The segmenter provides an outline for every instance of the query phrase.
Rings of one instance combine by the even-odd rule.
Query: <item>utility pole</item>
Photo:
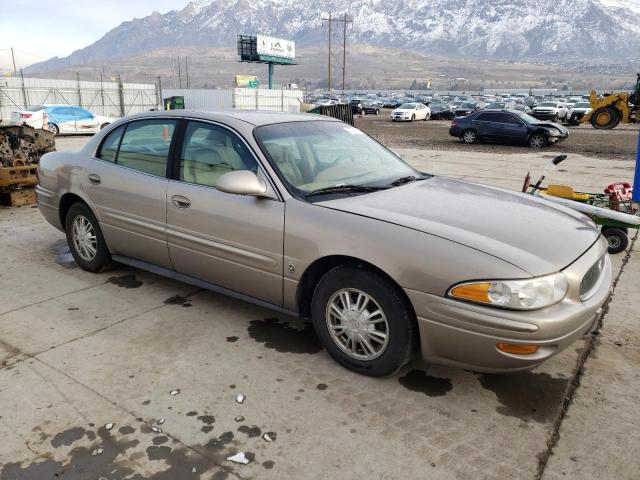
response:
[[[14,50],[12,46],[11,48],[11,52],[13,64],[14,76],[18,75],[17,74],[17,70],[16,66]]]
[[[178,74],[179,84],[179,88],[182,89],[181,69],[180,57],[180,56],[177,57],[178,69]]]
[[[331,72],[332,68],[332,37],[333,33],[332,28],[333,23],[342,23],[342,90],[346,89],[346,44],[347,28],[349,23],[353,23],[353,20],[349,18],[346,12],[343,14],[343,18],[332,18],[332,12],[328,12],[328,18],[322,18],[323,22],[328,22],[328,34],[329,38],[328,45],[328,90],[331,91],[332,85],[332,77]]]
[[[186,56],[185,58],[185,62],[186,80],[186,88],[189,89],[190,87],[189,69],[188,64],[189,56]]]

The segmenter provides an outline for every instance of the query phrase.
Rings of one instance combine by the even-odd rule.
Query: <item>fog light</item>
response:
[[[538,345],[509,344],[509,343],[498,343],[496,346],[498,350],[502,351],[506,353],[514,354],[519,355],[528,355],[536,353],[539,349]]]

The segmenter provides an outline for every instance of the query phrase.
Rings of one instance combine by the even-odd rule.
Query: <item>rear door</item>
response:
[[[215,188],[216,181],[223,174],[236,170],[250,170],[266,179],[253,154],[238,134],[223,125],[192,120],[186,124],[181,147],[176,152],[176,164],[173,177],[169,182],[167,196],[167,234],[170,257],[176,271],[276,305],[282,305],[283,266],[284,201],[223,193]]]
[[[178,120],[174,118],[153,118],[132,121],[117,128],[107,135],[90,163],[85,170],[85,188],[96,209],[105,239],[112,253],[137,259],[166,268],[171,268],[166,239],[166,219],[167,167]]]
[[[487,112],[485,113],[481,113],[476,116],[472,122],[472,123],[479,133],[480,137],[487,140],[494,140],[499,132],[498,128],[495,121],[497,118],[497,113],[493,112]]]
[[[48,123],[53,123],[58,126],[59,132],[61,134],[75,134],[76,132],[75,114],[72,107],[61,106],[51,108],[48,115]]]

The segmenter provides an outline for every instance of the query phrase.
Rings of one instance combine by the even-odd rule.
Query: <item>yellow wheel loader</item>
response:
[[[595,90],[592,90],[589,99],[592,110],[581,118],[581,122],[590,122],[594,128],[601,129],[613,129],[620,123],[630,123],[640,121],[640,74],[639,72],[633,93],[623,92],[617,92],[598,98]]]

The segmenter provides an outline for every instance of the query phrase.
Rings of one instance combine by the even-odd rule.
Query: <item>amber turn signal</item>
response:
[[[490,283],[475,283],[471,284],[466,284],[460,285],[452,289],[449,294],[454,297],[484,303],[490,303],[489,292]]]
[[[498,343],[496,346],[498,350],[502,351],[506,353],[514,354],[519,355],[527,355],[536,353],[539,349],[538,345],[511,344],[506,343]]]

